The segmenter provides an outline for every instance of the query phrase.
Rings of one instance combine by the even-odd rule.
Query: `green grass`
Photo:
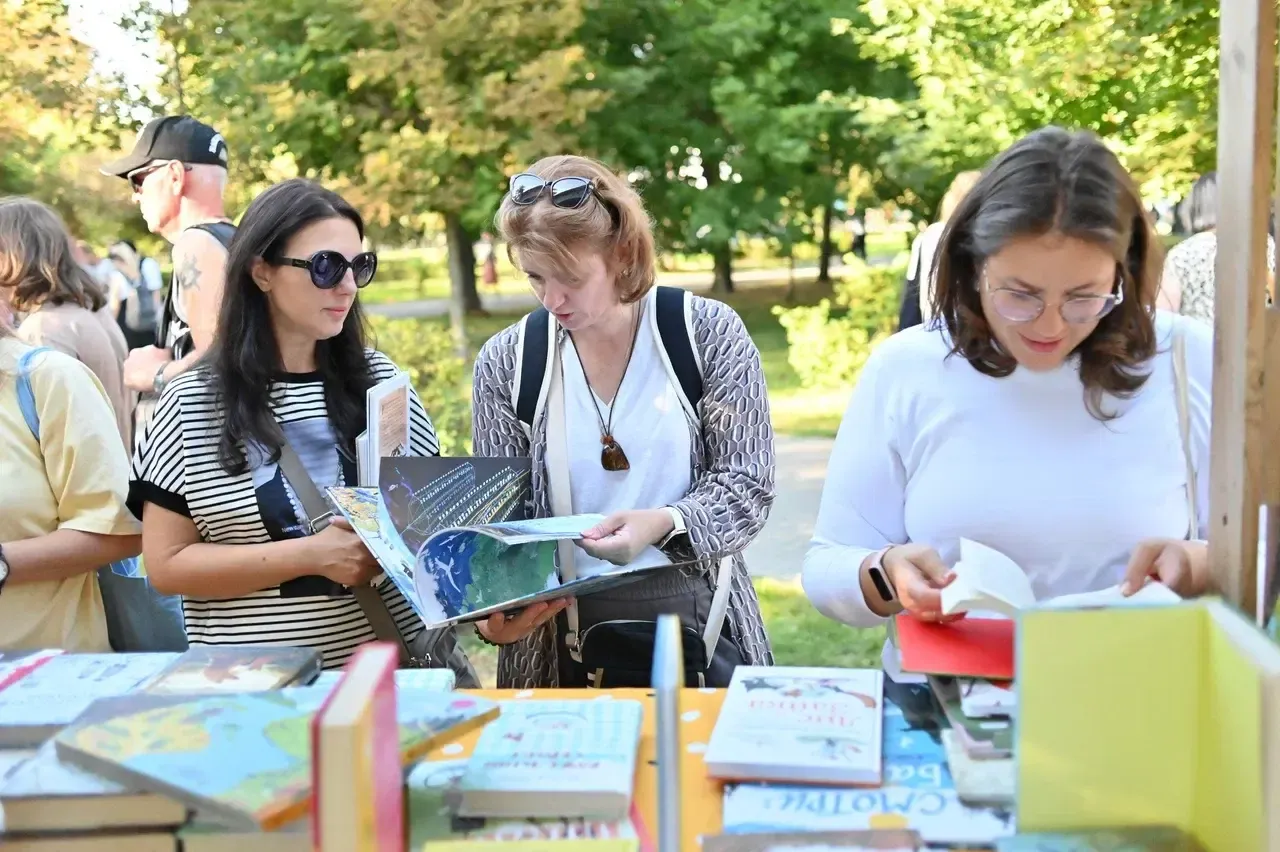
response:
[[[777,665],[795,665],[879,668],[881,649],[885,636],[883,628],[857,629],[832,621],[816,611],[805,596],[798,582],[785,582],[767,578],[757,578],[754,582]],[[496,650],[480,641],[469,626],[459,629],[460,640],[477,669],[483,686],[491,688],[495,684]]]

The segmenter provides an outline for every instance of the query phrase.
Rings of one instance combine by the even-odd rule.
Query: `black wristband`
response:
[[[485,644],[497,648],[501,647],[501,645],[489,639],[479,630],[478,625],[473,624],[473,629],[476,636]]]

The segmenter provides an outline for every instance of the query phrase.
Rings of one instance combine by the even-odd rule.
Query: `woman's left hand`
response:
[[[1182,597],[1193,597],[1204,593],[1207,583],[1208,548],[1206,542],[1174,539],[1149,539],[1139,543],[1132,553],[1122,585],[1122,593],[1128,596],[1139,590],[1149,577],[1160,582]]]
[[[647,547],[656,544],[673,530],[673,519],[665,509],[621,511],[608,516],[600,523],[585,532],[579,546],[590,555],[617,565],[628,565]]]

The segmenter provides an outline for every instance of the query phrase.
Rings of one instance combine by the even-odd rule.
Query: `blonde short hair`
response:
[[[655,281],[655,248],[650,219],[638,194],[628,182],[594,159],[572,155],[557,155],[539,160],[525,171],[548,181],[566,177],[582,177],[593,181],[596,197],[574,210],[552,205],[549,193],[544,193],[534,204],[516,205],[509,195],[505,196],[495,217],[496,228],[507,246],[508,256],[519,267],[521,258],[537,257],[546,259],[557,270],[567,270],[576,262],[575,251],[587,248],[601,252],[617,270],[615,282],[621,301],[627,303],[638,301],[651,289]]]
[[[981,177],[981,171],[961,171],[954,178],[940,205],[939,220],[943,222],[947,221],[963,199],[973,188]]]

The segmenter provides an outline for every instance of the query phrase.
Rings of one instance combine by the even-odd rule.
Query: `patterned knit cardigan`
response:
[[[741,553],[763,527],[774,498],[774,442],[766,386],[759,353],[738,314],[723,303],[695,296],[691,300],[694,345],[701,367],[705,394],[698,406],[700,422],[690,422],[692,489],[676,506],[685,519],[689,536],[679,536],[666,551],[673,561],[685,561],[734,552],[731,590],[726,622],[748,665],[773,665],[773,657],[756,596]],[[532,488],[536,517],[551,516],[545,452],[547,421],[545,407],[533,424],[532,454],[529,440],[516,415],[512,395],[519,336],[519,322],[494,336],[484,345],[476,361],[473,388],[473,454],[479,457],[532,457]],[[558,653],[568,651],[557,638],[553,621],[522,640],[500,648],[497,675],[497,687],[522,689],[558,687]],[[716,560],[707,558],[698,567],[715,579]],[[556,345],[564,343],[565,332],[557,327]]]

